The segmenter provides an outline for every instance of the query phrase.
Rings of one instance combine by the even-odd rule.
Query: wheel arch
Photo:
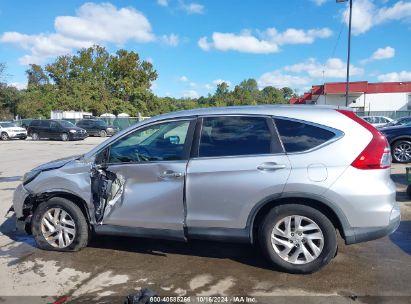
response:
[[[267,213],[273,208],[280,205],[291,204],[299,204],[311,207],[321,212],[326,216],[327,216],[334,226],[339,232],[346,242],[351,237],[350,228],[348,221],[340,208],[334,204],[323,198],[318,196],[314,196],[310,194],[298,193],[292,194],[280,197],[269,197],[259,202],[252,210],[247,221],[247,227],[249,227],[250,239],[253,244],[257,238],[258,228]]]
[[[87,204],[82,198],[76,195],[69,192],[61,191],[50,191],[52,192],[47,192],[31,197],[30,201],[31,205],[30,211],[32,215],[36,209],[39,205],[41,203],[45,201],[47,201],[53,198],[63,198],[68,200],[72,202],[80,208],[80,209],[83,213],[89,225],[92,223],[90,215]]]
[[[397,142],[401,140],[411,141],[411,136],[403,135],[399,136],[398,136],[391,139],[389,143],[391,146]]]

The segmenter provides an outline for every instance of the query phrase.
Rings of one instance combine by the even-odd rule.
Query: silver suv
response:
[[[316,271],[326,264],[335,256],[337,248],[337,230],[347,244],[372,240],[392,233],[400,224],[400,211],[395,199],[395,186],[390,177],[390,151],[385,137],[376,129],[349,110],[314,106],[248,106],[191,110],[161,115],[139,123],[110,138],[84,155],[58,160],[38,167],[25,174],[23,182],[15,191],[13,202],[18,226],[32,233],[39,247],[46,250],[75,251],[86,246],[92,233],[182,240],[199,239],[223,240],[259,243],[264,253],[277,269],[294,273],[308,273]]]

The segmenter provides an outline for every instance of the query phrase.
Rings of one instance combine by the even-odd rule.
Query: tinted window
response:
[[[33,120],[30,124],[30,126],[39,126],[41,121],[37,120]]]
[[[286,152],[296,152],[305,151],[311,149],[324,143],[334,137],[335,133],[320,127],[315,126],[301,122],[283,119],[275,119],[275,122]]]
[[[55,129],[59,129],[59,127],[60,127],[58,123],[54,121],[51,121],[50,124],[50,128]]]
[[[187,134],[190,122],[185,120],[158,124],[141,129],[122,138],[117,141],[111,146],[109,162],[114,163],[140,162],[151,161],[161,161],[180,160],[184,159],[184,148]]]
[[[200,138],[199,157],[208,157],[227,156],[242,155],[269,154],[271,150],[271,134],[265,118],[259,117],[242,117],[229,116],[225,117],[208,117],[203,119],[203,124]]]
[[[39,125],[42,127],[47,127],[47,129],[50,125],[50,121],[46,120],[41,120]]]
[[[60,120],[59,123],[60,125],[66,128],[70,128],[74,127],[74,123],[73,125],[71,122],[63,120]]]

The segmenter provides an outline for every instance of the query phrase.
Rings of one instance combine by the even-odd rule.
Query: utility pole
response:
[[[347,60],[347,64],[346,83],[346,95],[345,106],[348,107],[349,100],[349,77],[350,63],[351,43],[351,31],[352,11],[352,5],[353,0],[349,0],[347,1],[349,1],[349,20],[348,39],[348,43]],[[337,3],[346,2],[347,0],[341,0],[336,0]]]

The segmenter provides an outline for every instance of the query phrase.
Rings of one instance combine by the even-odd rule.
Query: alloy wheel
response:
[[[4,140],[8,140],[8,134],[6,133],[2,133],[1,135],[1,139]]]
[[[60,208],[56,207],[47,210],[43,216],[41,222],[41,231],[43,236],[50,245],[54,247],[61,248],[66,248],[72,243],[75,238],[76,234],[76,230],[75,223],[73,219],[69,213],[64,210]]]
[[[274,250],[279,257],[288,262],[294,264],[306,264],[313,261],[318,258],[322,251],[324,246],[324,236],[319,226],[310,218],[298,215],[290,215],[279,220],[274,227],[271,234],[271,243]]]
[[[411,145],[408,143],[401,143],[397,145],[396,145],[394,149],[393,154],[394,159],[398,162],[407,162],[411,161]]]
[[[32,136],[32,140],[38,140],[39,138],[37,133],[32,133],[31,138]]]
[[[62,141],[67,141],[68,139],[68,135],[66,133],[62,133],[61,136]]]

